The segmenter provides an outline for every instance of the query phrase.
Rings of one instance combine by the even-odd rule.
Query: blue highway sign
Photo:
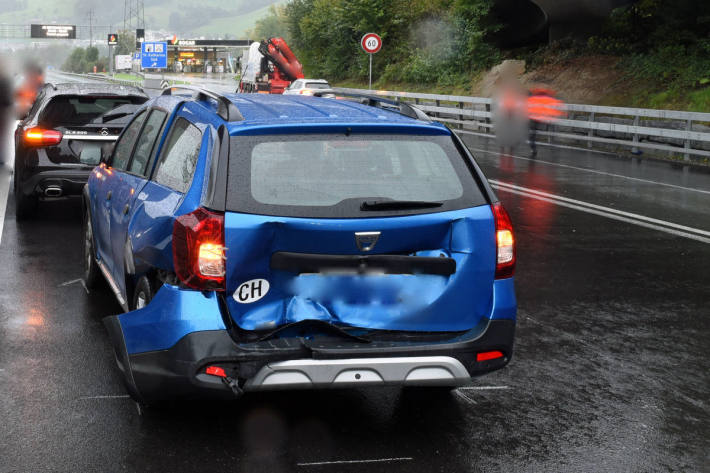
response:
[[[167,68],[167,42],[143,42],[141,50],[141,64],[142,68],[155,68],[162,69]]]

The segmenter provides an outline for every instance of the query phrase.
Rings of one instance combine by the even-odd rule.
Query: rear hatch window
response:
[[[330,89],[331,87],[328,83],[320,82],[307,82],[305,86],[306,88],[315,89]]]
[[[355,218],[440,212],[484,205],[486,201],[465,161],[449,136],[389,135],[364,134],[360,135],[327,134],[313,135],[240,136],[232,138],[227,196],[227,211],[297,217]]]
[[[101,96],[80,96],[63,95],[52,98],[40,115],[38,122],[40,126],[50,128],[86,125],[110,111],[120,106],[128,104],[141,104],[147,100],[141,97]]]
[[[148,99],[142,97],[75,95],[62,95],[52,98],[40,114],[38,120],[38,127],[59,130],[65,136],[60,144],[43,150],[51,162],[59,164],[83,165],[93,167],[99,163],[102,146],[108,151],[137,107]]]

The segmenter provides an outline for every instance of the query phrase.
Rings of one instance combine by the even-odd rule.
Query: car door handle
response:
[[[130,205],[128,204],[126,204],[123,210],[123,214],[125,215],[128,214],[128,213],[130,209]]]
[[[106,201],[111,200],[112,195],[112,191],[108,191],[107,195],[106,196]]]

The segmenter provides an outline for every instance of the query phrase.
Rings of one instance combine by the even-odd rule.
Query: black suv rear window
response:
[[[283,216],[351,218],[438,212],[482,205],[487,203],[462,156],[449,136],[390,135],[365,134],[346,136],[334,135],[281,135],[233,137],[230,158],[227,198],[227,210],[241,212]],[[429,202],[442,204],[417,208],[373,208],[362,203],[391,202]]]
[[[126,104],[141,104],[148,99],[139,97],[103,96],[80,96],[62,95],[52,98],[40,114],[38,122],[40,126],[51,128],[59,126],[74,126],[87,124],[109,111]]]

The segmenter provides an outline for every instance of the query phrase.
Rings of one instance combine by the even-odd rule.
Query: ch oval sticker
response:
[[[256,302],[262,298],[268,293],[270,286],[269,282],[264,279],[254,279],[245,282],[240,285],[234,293],[233,297],[238,303],[242,303],[244,304]]]

